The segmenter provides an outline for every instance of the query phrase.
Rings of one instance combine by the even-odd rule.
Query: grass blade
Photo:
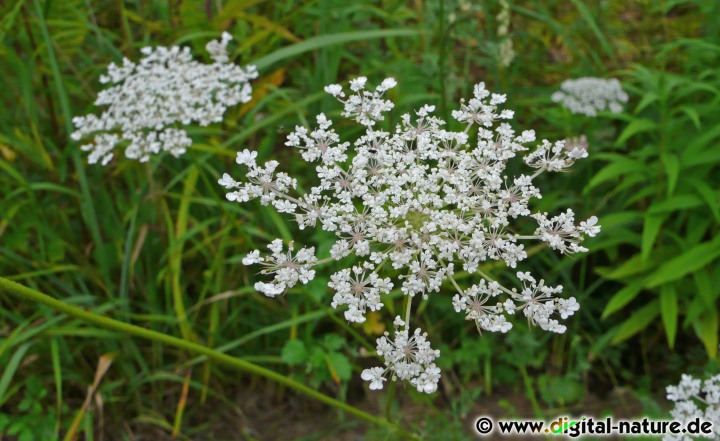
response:
[[[372,30],[356,31],[324,35],[307,39],[300,43],[285,47],[262,57],[248,64],[255,65],[259,70],[263,70],[282,60],[288,59],[302,54],[306,52],[326,47],[350,42],[382,38],[399,37],[407,37],[419,35],[420,31],[412,29],[384,29],[380,30]]]

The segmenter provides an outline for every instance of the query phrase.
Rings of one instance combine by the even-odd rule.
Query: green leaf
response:
[[[644,219],[641,249],[642,260],[647,261],[663,222],[666,216],[647,214]]]
[[[668,342],[669,348],[673,350],[677,330],[678,316],[678,309],[676,289],[673,285],[662,285],[660,296],[661,315],[665,329]]]
[[[570,375],[562,377],[549,376],[544,374],[538,378],[538,386],[541,396],[546,403],[569,403],[578,401],[584,397],[585,393],[585,389],[582,383]]]
[[[607,231],[616,227],[637,222],[643,219],[643,214],[639,211],[626,211],[622,212],[612,213],[607,215],[603,215],[601,221],[603,231]]]
[[[702,201],[696,196],[692,194],[684,194],[671,197],[661,202],[655,203],[651,205],[647,212],[650,214],[656,214],[672,212],[680,210],[685,210],[702,205]]]
[[[322,367],[326,362],[326,354],[324,350],[319,346],[313,346],[311,350],[310,354],[308,358],[313,367],[318,368]]]
[[[643,283],[641,281],[637,281],[630,284],[618,291],[610,300],[604,310],[601,317],[603,319],[620,309],[634,299],[641,292]]]
[[[618,138],[616,145],[621,145],[625,143],[629,138],[639,133],[649,131],[653,131],[657,129],[657,124],[655,121],[645,118],[634,120],[625,128]]]
[[[25,1],[26,0],[20,0],[15,3],[12,9],[8,12],[6,14],[0,22],[0,43],[4,40],[7,33],[11,30],[15,23],[16,18],[22,7]]]
[[[668,180],[667,193],[668,198],[671,196],[675,189],[677,182],[679,174],[680,168],[680,164],[679,160],[676,155],[672,154],[662,154],[661,159],[663,163],[665,168],[665,172]]]
[[[695,283],[699,297],[700,297],[705,305],[709,308],[713,308],[715,305],[715,299],[720,291],[717,284],[712,284],[709,272],[703,269],[693,274]]]
[[[608,271],[603,267],[596,269],[596,272],[606,279],[613,280],[622,280],[653,269],[657,264],[653,259],[649,260],[643,259],[642,255],[638,253],[629,258],[619,266]]]
[[[693,157],[685,163],[684,161],[684,168],[688,168],[696,166],[701,166],[705,167],[709,165],[715,165],[720,163],[720,143],[716,148],[708,149],[707,151],[703,152],[696,157]]]
[[[331,352],[340,350],[345,344],[345,340],[342,336],[335,334],[329,334],[324,336],[323,340],[323,344],[327,350]]]
[[[696,109],[689,106],[681,106],[677,108],[677,112],[678,111],[686,114],[693,123],[697,129],[700,129],[702,124],[701,125],[700,117]]]
[[[638,104],[634,112],[636,115],[640,112],[646,107],[651,104],[659,100],[659,96],[657,93],[650,91],[646,91],[643,95],[641,100]]]
[[[708,154],[711,150],[720,151],[717,147],[719,145],[715,142],[715,138],[720,137],[720,125],[717,125],[708,127],[699,134],[691,139],[683,148],[681,153],[682,157],[681,161],[684,167],[690,167],[698,165],[703,165],[714,162],[710,159]]]
[[[377,29],[375,30],[366,30],[324,35],[307,39],[299,43],[284,47],[278,50],[249,63],[256,66],[258,70],[263,70],[268,68],[279,61],[295,57],[309,51],[330,46],[338,45],[355,41],[359,41],[382,38],[399,37],[407,37],[419,35],[419,31],[412,29]]]
[[[663,264],[646,280],[645,287],[652,288],[668,282],[676,280],[688,274],[695,272],[714,260],[720,255],[719,236],[713,242],[705,242],[699,245],[695,246]]]
[[[307,361],[309,357],[305,345],[302,341],[298,340],[288,340],[282,350],[281,357],[284,362],[290,365],[295,365]]]
[[[333,352],[328,354],[327,358],[328,362],[328,366],[334,379],[341,381],[347,381],[351,378],[352,374],[352,366],[347,357],[340,353],[336,352]]]
[[[640,161],[623,158],[624,159],[617,159],[597,172],[590,181],[584,190],[584,193],[603,183],[614,179],[618,177],[633,172],[643,174],[645,174],[646,166]]]
[[[7,397],[5,396],[8,388],[14,375],[21,363],[27,351],[30,347],[32,343],[29,342],[22,345],[15,352],[5,366],[3,366],[3,372],[0,378],[0,405],[1,407]]]
[[[312,297],[316,301],[320,302],[326,294],[328,289],[328,285],[329,279],[324,276],[319,276],[321,277],[316,277],[303,288],[303,291]]]
[[[625,321],[620,325],[618,330],[612,340],[612,344],[616,344],[629,338],[646,328],[649,324],[653,322],[660,312],[659,302],[654,300],[634,313]]]
[[[702,181],[698,180],[691,180],[692,184],[710,209],[716,221],[720,222],[720,204],[719,197],[718,193],[711,188],[708,184]]]
[[[707,308],[699,318],[692,323],[696,334],[702,342],[710,358],[714,360],[717,356],[718,350],[718,336],[720,332],[717,309],[713,308]]]

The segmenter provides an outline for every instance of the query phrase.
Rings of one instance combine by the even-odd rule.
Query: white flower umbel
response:
[[[588,77],[566,80],[560,85],[560,90],[555,92],[551,97],[554,102],[559,102],[572,113],[581,114],[592,117],[596,116],[598,112],[607,110],[613,113],[620,113],[623,109],[623,104],[627,103],[628,96],[617,79],[612,78],[608,79]]]
[[[566,318],[580,308],[574,298],[557,298],[563,288],[546,286],[543,280],[536,281],[529,273],[518,273],[522,289],[504,287],[479,268],[484,261],[501,261],[512,268],[527,257],[524,242],[540,241],[565,254],[585,251],[581,244],[585,236],[594,236],[599,230],[595,216],[575,226],[575,214],[570,210],[554,217],[530,211],[530,199],[542,197],[534,181],[544,172],[563,171],[588,154],[586,149],[566,150],[564,141],[553,143],[545,141],[524,159],[534,173],[508,177],[507,162],[529,149],[526,145],[536,140],[532,130],[516,133],[509,123],[514,112],[499,109],[506,96],[489,93],[482,83],[475,86],[473,97],[451,115],[466,127],[460,131],[447,130],[446,122],[433,115],[433,106],[423,106],[413,114],[402,115],[393,131],[378,127],[394,104],[383,96],[396,82],[388,78],[375,90],[367,90],[365,77],[351,81],[350,94],[337,84],[324,89],[344,103],[344,115],[363,125],[366,130],[356,139],[344,141],[324,114],[317,115],[317,128],[295,127],[285,145],[299,150],[303,159],[314,164],[318,184],[301,195],[293,194],[297,187],[296,180],[277,170],[278,161],[256,164],[257,153],[248,150],[238,153],[237,162],[247,168],[245,179],[237,181],[226,173],[218,182],[228,190],[227,199],[242,202],[257,198],[262,203],[293,215],[300,229],[319,227],[337,236],[328,256],[313,262],[319,264],[355,256],[356,264],[346,265],[330,277],[329,287],[336,291],[331,306],[345,309],[346,320],[358,323],[365,321],[367,311],[381,311],[384,297],[395,287],[406,296],[407,308],[402,331],[398,329],[392,342],[387,335],[379,340],[378,354],[385,359],[385,368],[368,369],[362,374],[372,389],[382,388],[386,373],[392,371],[392,378],[404,379],[426,393],[435,390],[440,371],[432,364],[438,352],[428,349],[399,358],[401,342],[412,342],[425,348],[425,335],[410,332],[410,315],[413,298],[436,296],[444,284],[454,290],[453,306],[482,331],[507,332],[512,326],[507,316],[523,313],[530,323],[552,332],[566,331],[557,318]],[[266,293],[273,296],[297,283],[282,272],[265,270],[275,276],[271,283],[258,285]],[[463,289],[454,278],[455,268],[480,276],[480,282]],[[252,252],[243,263],[252,264],[261,260],[259,251]],[[519,231],[536,222],[537,228],[524,235]],[[309,270],[311,259],[306,259],[303,268]],[[276,269],[278,257],[269,257]]]
[[[697,439],[720,439],[720,375],[716,375],[704,380],[696,379],[689,375],[683,374],[680,383],[676,386],[670,386],[666,387],[667,399],[674,402],[674,407],[670,412],[673,419],[684,425],[698,418],[703,422],[707,421],[713,423],[713,433]],[[673,435],[669,434],[663,436],[663,441],[691,441],[693,437],[682,434]]]
[[[432,349],[427,339],[427,334],[416,328],[412,334],[403,320],[398,315],[394,322],[394,340],[387,331],[377,342],[377,354],[384,359],[385,368],[374,367],[363,371],[361,375],[362,379],[370,382],[370,389],[382,389],[385,376],[389,374],[393,380],[397,379],[409,381],[419,392],[432,393],[436,391],[438,382],[441,374],[440,370],[433,362],[440,354],[439,350]]]
[[[188,47],[147,47],[140,50],[145,56],[137,63],[124,59],[121,65],[109,64],[107,75],[101,76],[100,81],[112,85],[99,93],[95,105],[108,107],[99,116],[92,114],[73,118],[75,129],[71,136],[75,141],[90,137],[90,142],[80,147],[89,153],[88,162],[106,164],[113,158],[115,148],[124,145],[126,157],[144,162],[152,155],[167,151],[176,157],[182,155],[193,142],[181,126],[197,123],[203,126],[220,121],[226,109],[239,103],[250,101],[252,89],[249,81],[257,77],[255,66],[248,66],[244,69],[230,62],[227,52],[227,43],[233,38],[227,33],[223,33],[221,40],[214,40],[207,44],[206,48],[213,62],[209,64],[194,61]]]
[[[265,267],[260,274],[273,274],[274,278],[271,283],[257,282],[255,288],[269,297],[273,297],[281,294],[299,282],[305,284],[315,278],[315,272],[312,268],[317,261],[314,252],[314,248],[303,248],[294,255],[292,253],[294,248],[292,241],[289,245],[287,251],[283,251],[283,244],[281,239],[275,239],[268,247],[272,254],[261,257],[259,251],[255,251],[243,258],[242,263],[248,265],[259,263]]]

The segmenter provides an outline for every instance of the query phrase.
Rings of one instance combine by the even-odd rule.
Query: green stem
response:
[[[440,112],[446,121],[447,119],[447,98],[445,78],[445,68],[446,50],[445,52],[446,37],[444,24],[445,22],[445,4],[444,0],[440,0],[439,5],[439,25],[438,48],[439,70],[441,101]]]
[[[112,319],[65,303],[40,292],[24,286],[0,276],[0,289],[12,295],[45,305],[57,311],[89,323],[129,335],[135,336],[171,346],[193,353],[204,355],[217,362],[238,370],[263,377],[274,382],[282,384],[325,404],[347,412],[356,417],[372,424],[385,427],[404,438],[413,439],[418,439],[415,435],[400,428],[383,418],[376,417],[359,409],[314,390],[281,374],[241,359],[227,355],[202,345],[188,341],[169,335]]]
[[[385,417],[387,421],[392,421],[392,403],[395,395],[396,385],[396,381],[391,380],[388,388],[388,392],[386,396],[385,403]]]
[[[405,327],[406,330],[409,330],[410,317],[412,304],[412,296],[408,295],[405,295]]]

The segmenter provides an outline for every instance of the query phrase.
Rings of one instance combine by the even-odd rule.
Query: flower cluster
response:
[[[273,255],[262,260],[258,250],[250,254],[244,264],[265,263],[264,274],[272,275],[273,283],[257,285],[259,290],[273,296],[312,276],[310,266],[354,256],[356,264],[346,265],[330,277],[329,287],[335,291],[331,306],[344,308],[347,321],[363,323],[367,312],[383,309],[383,297],[396,288],[404,295],[407,306],[404,320],[397,319],[394,340],[388,335],[378,340],[378,354],[385,359],[385,367],[370,368],[361,374],[373,389],[381,389],[388,373],[428,393],[436,389],[440,373],[433,362],[440,353],[431,349],[424,333],[410,331],[410,315],[413,299],[435,297],[445,283],[456,291],[452,302],[456,310],[475,322],[479,330],[506,332],[513,326],[506,317],[523,313],[530,323],[552,332],[565,332],[565,326],[559,323],[580,308],[574,298],[559,298],[562,286],[550,287],[526,273],[517,273],[522,288],[506,288],[481,269],[483,262],[500,261],[513,269],[527,257],[525,242],[538,240],[563,253],[583,252],[582,240],[599,232],[595,216],[575,226],[575,214],[570,210],[553,217],[530,211],[530,199],[542,197],[534,182],[541,173],[566,170],[578,159],[588,156],[585,148],[567,149],[563,140],[555,143],[543,140],[535,150],[524,158],[532,173],[509,177],[505,166],[536,140],[533,130],[516,133],[509,123],[514,112],[498,109],[507,97],[489,92],[482,83],[475,86],[473,96],[451,115],[465,127],[459,131],[449,130],[443,120],[433,115],[434,106],[424,105],[413,114],[402,115],[393,131],[378,127],[394,104],[385,98],[385,92],[397,84],[390,78],[373,90],[367,90],[365,77],[351,81],[349,97],[339,84],[324,88],[344,105],[343,115],[365,126],[364,133],[353,141],[343,141],[326,115],[318,114],[316,128],[297,127],[287,138],[286,146],[299,150],[304,160],[314,164],[318,184],[298,196],[296,180],[279,171],[276,160],[258,165],[256,152],[240,151],[236,161],[247,169],[246,180],[236,181],[226,173],[219,183],[228,189],[227,199],[242,202],[256,198],[264,205],[273,205],[277,210],[293,215],[300,229],[319,227],[337,237],[326,258],[311,260],[303,248],[303,257],[279,253],[280,244],[273,243]],[[463,289],[454,276],[457,268],[479,277],[480,282]],[[538,225],[531,234],[520,234],[530,222]],[[299,262],[290,271],[285,262]]]
[[[668,400],[673,401],[675,405],[671,412],[673,419],[684,425],[698,418],[702,421],[713,422],[714,436],[707,436],[708,439],[720,439],[720,375],[716,375],[704,380],[696,379],[689,375],[683,374],[680,383],[676,386],[670,386],[666,388]],[[689,441],[693,438],[679,433],[678,435],[663,435],[663,441]]]
[[[617,79],[608,79],[588,77],[566,80],[560,85],[560,90],[555,92],[551,97],[554,102],[559,102],[572,113],[581,114],[592,117],[596,116],[598,112],[608,110],[613,113],[620,113],[623,109],[623,104],[628,102],[628,96]]]
[[[227,44],[233,38],[227,33],[223,33],[221,40],[208,43],[205,47],[214,63],[206,64],[194,60],[189,48],[172,47],[142,48],[143,57],[137,64],[125,58],[121,65],[110,64],[106,75],[101,76],[100,82],[112,84],[109,88],[100,92],[94,104],[109,107],[99,116],[92,114],[73,118],[75,129],[71,136],[75,140],[92,137],[91,142],[82,146],[83,150],[90,152],[88,160],[91,164],[99,162],[105,166],[113,157],[115,148],[124,144],[126,157],[144,162],[152,155],[166,150],[176,157],[182,155],[193,142],[185,131],[177,126],[195,122],[205,126],[221,120],[227,107],[250,101],[252,89],[248,81],[257,77],[255,66],[249,66],[244,69],[230,62],[227,52]]]
[[[361,375],[363,380],[370,382],[370,389],[381,389],[387,373],[391,371],[393,380],[397,378],[409,381],[419,392],[432,393],[436,391],[438,382],[440,378],[440,370],[433,362],[439,355],[439,350],[433,350],[427,339],[427,333],[423,333],[417,327],[411,335],[405,322],[398,316],[394,319],[395,339],[391,340],[388,332],[377,340],[377,352],[384,360],[385,368],[375,367],[364,370]]]
[[[256,289],[270,298],[284,293],[287,288],[294,286],[299,282],[305,284],[314,279],[315,271],[311,269],[317,262],[314,252],[314,248],[303,248],[293,256],[292,252],[294,248],[293,243],[289,243],[288,250],[284,253],[282,240],[274,239],[268,247],[272,254],[261,257],[258,250],[251,253],[241,260],[244,265],[260,264],[267,267],[259,272],[263,274],[271,273],[275,276],[272,283],[258,282],[254,285]]]

